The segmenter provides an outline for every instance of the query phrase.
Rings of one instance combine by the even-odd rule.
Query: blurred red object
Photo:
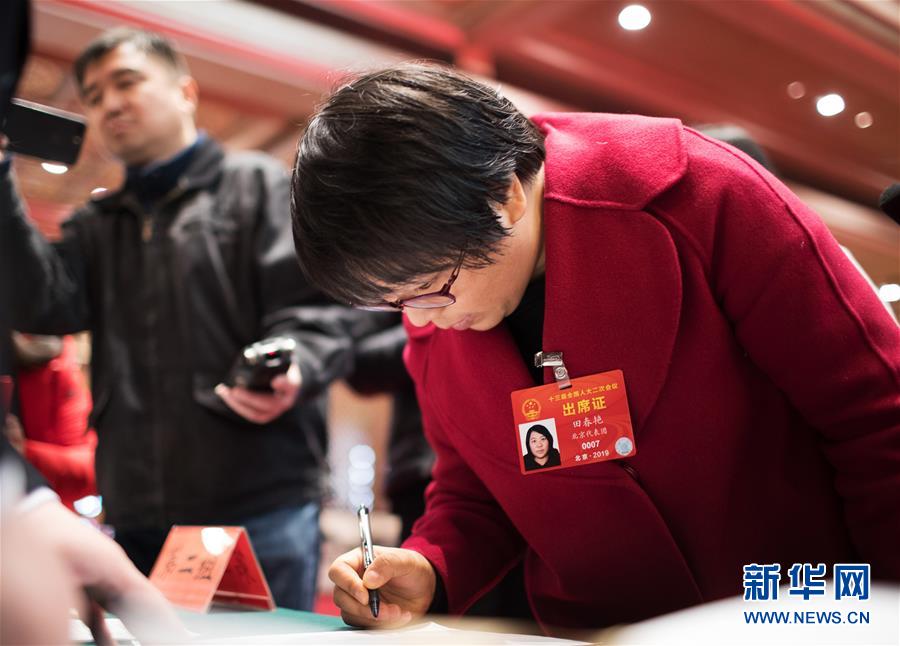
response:
[[[19,414],[25,436],[24,455],[47,479],[67,507],[72,508],[74,501],[88,495],[96,495],[96,482],[94,466],[94,457],[97,441],[96,433],[87,426],[92,403],[85,377],[76,359],[76,346],[72,337],[64,337],[60,354],[45,363],[20,368],[17,375]]]

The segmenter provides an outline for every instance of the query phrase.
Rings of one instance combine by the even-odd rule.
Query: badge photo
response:
[[[549,418],[519,425],[519,445],[522,452],[523,470],[530,471],[546,468],[557,467],[561,465],[561,456],[559,450],[559,444],[554,418]]]

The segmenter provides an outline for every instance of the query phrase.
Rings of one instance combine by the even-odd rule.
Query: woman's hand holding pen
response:
[[[375,561],[367,570],[364,566],[361,551],[357,548],[338,557],[329,568],[329,578],[335,583],[334,598],[335,603],[341,610],[341,616],[347,624],[363,627],[397,627],[425,614],[432,601],[436,586],[436,576],[433,568],[427,559],[417,552],[404,549],[375,546]],[[378,618],[373,617],[368,604],[368,589],[379,589],[381,604]]]

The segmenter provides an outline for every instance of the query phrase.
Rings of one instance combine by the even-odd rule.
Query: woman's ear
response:
[[[513,174],[512,179],[508,188],[505,203],[497,209],[501,224],[506,228],[510,228],[516,224],[526,214],[527,198],[523,185],[517,176]]]

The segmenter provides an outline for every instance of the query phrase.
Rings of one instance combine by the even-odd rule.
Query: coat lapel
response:
[[[681,123],[673,119],[652,119],[630,115],[578,114],[547,114],[534,117],[546,138],[544,225],[547,283],[543,350],[562,350],[571,377],[616,369],[623,370],[636,434],[649,417],[666,378],[677,331],[682,296],[680,268],[676,248],[668,230],[646,210],[649,203],[681,178],[688,167]]]
[[[545,207],[546,278],[547,282],[544,333],[544,351],[562,351],[571,378],[617,369],[623,370],[632,418],[637,433],[649,417],[667,375],[678,327],[682,290],[679,264],[674,243],[665,227],[646,213],[596,210],[548,200]]]

